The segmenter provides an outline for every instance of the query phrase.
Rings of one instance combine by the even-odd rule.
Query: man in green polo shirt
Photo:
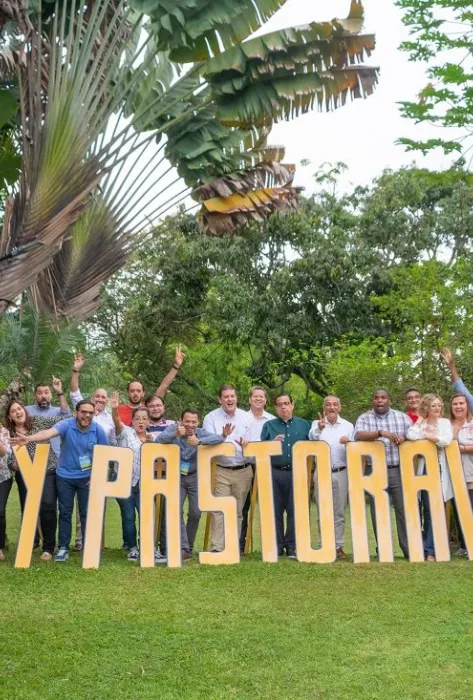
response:
[[[288,558],[296,558],[293,486],[292,466],[292,449],[295,442],[308,440],[310,425],[308,421],[294,416],[294,402],[291,396],[287,394],[282,394],[276,398],[275,405],[278,418],[266,422],[262,428],[261,441],[277,440],[282,443],[282,454],[271,457],[274,501],[278,554],[282,555],[285,551]],[[284,531],[284,513],[286,513],[286,531]]]

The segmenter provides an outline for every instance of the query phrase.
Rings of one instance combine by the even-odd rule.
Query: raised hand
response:
[[[198,437],[194,434],[193,434],[187,437],[187,444],[193,446],[198,446],[199,442],[199,441]]]
[[[53,376],[52,378],[52,382],[53,388],[57,395],[58,394],[63,393],[62,390],[62,383],[61,379]]]
[[[326,426],[326,419],[324,415],[320,413],[318,413],[318,424],[319,430],[323,430]]]
[[[112,410],[114,409],[118,409],[120,402],[119,397],[119,393],[117,392],[112,392],[110,396],[110,405]]]
[[[440,356],[447,366],[450,366],[453,362],[454,360],[452,351],[448,347],[444,347],[440,353]]]
[[[186,433],[185,429],[182,423],[183,422],[178,421],[176,424],[176,431],[175,433],[176,437],[184,437]]]
[[[181,345],[179,344],[176,348],[175,356],[174,361],[174,365],[178,368],[180,368],[185,358],[185,354],[183,353],[181,349]]]
[[[222,435],[225,439],[226,438],[233,432],[234,428],[234,426],[230,423],[228,423],[224,425],[222,431]]]
[[[74,356],[73,366],[73,370],[79,372],[81,371],[85,361],[84,355],[78,354]]]

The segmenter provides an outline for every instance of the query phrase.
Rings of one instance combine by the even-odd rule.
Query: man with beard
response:
[[[220,407],[206,415],[203,422],[203,428],[210,433],[222,436],[225,442],[231,442],[235,447],[235,457],[220,456],[217,463],[214,496],[233,496],[237,502],[238,535],[241,530],[242,510],[251,485],[253,475],[251,462],[243,456],[242,449],[247,442],[246,438],[250,425],[246,412],[237,407],[237,396],[235,387],[228,385],[223,385],[219,391],[219,399]],[[213,512],[211,523],[211,552],[218,552],[223,551],[225,545],[224,538],[224,517],[222,512]]]
[[[128,403],[120,405],[119,410],[119,415],[123,424],[129,427],[131,426],[133,410],[143,404],[144,394],[145,396],[143,385],[139,380],[135,379],[128,383],[127,390]],[[180,345],[177,345],[174,361],[172,367],[157,389],[155,395],[163,398],[180,369],[185,358]]]
[[[389,392],[383,388],[377,388],[372,395],[372,409],[359,417],[355,426],[355,441],[373,441],[378,440],[384,443],[386,452],[386,460],[388,472],[388,493],[395,511],[399,545],[405,557],[408,558],[408,545],[400,470],[399,445],[406,440],[407,431],[413,424],[411,419],[406,414],[391,408]],[[377,536],[374,502],[370,496],[371,515],[375,537]]]
[[[70,411],[62,389],[62,382],[57,378],[53,376],[53,388],[59,400],[59,407],[52,406],[52,393],[48,384],[38,384],[35,388],[35,403],[31,405],[26,406],[26,410],[31,417],[55,418],[64,415],[70,415]],[[60,440],[57,438],[51,441],[51,446],[55,453],[59,456],[60,446]]]
[[[76,416],[59,422],[52,428],[40,431],[29,436],[25,435],[11,438],[11,445],[26,445],[32,442],[46,442],[56,437],[60,438],[61,446],[56,473],[56,483],[59,506],[59,533],[58,542],[59,550],[55,558],[55,562],[65,562],[69,557],[68,552],[72,529],[72,516],[75,496],[77,493],[82,530],[84,534],[85,532],[93,451],[95,445],[109,445],[104,429],[94,421],[95,409],[94,405],[88,400],[83,400],[76,405]]]
[[[156,394],[147,397],[145,401],[145,405],[148,410],[150,419],[148,427],[148,433],[157,434],[164,432],[169,426],[174,426],[176,422],[173,420],[169,420],[165,418],[165,405],[163,399]]]
[[[338,397],[330,395],[324,398],[323,407],[323,415],[319,414],[318,420],[314,420],[309,435],[310,440],[326,442],[329,446],[331,455],[332,485],[334,512],[334,521],[337,559],[347,559],[344,551],[345,511],[348,504],[348,483],[346,449],[346,444],[354,438],[354,425],[340,416],[341,404]],[[314,480],[314,493],[318,508],[319,506],[319,496],[316,478]]]

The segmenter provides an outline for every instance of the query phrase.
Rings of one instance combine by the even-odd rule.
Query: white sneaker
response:
[[[69,558],[69,554],[67,548],[60,548],[56,555],[55,554],[54,561],[57,562],[64,562],[68,560]]]
[[[158,548],[156,551],[155,549],[154,559],[155,565],[158,564],[167,564],[167,557],[162,554]]]
[[[127,560],[132,561],[137,561],[139,558],[139,551],[137,547],[133,547],[129,552],[127,556]]]
[[[464,557],[468,556],[468,553],[466,549],[461,547],[455,552],[455,556],[458,557]]]

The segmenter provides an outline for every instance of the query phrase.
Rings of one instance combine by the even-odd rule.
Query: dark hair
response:
[[[454,399],[461,397],[465,399],[467,407],[467,421],[471,421],[473,417],[472,414],[468,401],[468,400],[465,394],[458,392],[460,393],[456,393],[451,397],[450,401],[449,410],[450,419],[451,421],[455,420],[455,416],[453,414],[452,407],[452,403]]]
[[[147,406],[153,399],[158,398],[162,403],[164,407],[165,405],[164,399],[160,396],[156,394],[151,394],[153,395],[149,395],[146,397],[144,402],[146,406]]]
[[[22,401],[18,399],[11,399],[8,403],[5,409],[5,426],[11,436],[14,436],[16,433],[16,429],[14,421],[9,417],[9,415],[11,408],[14,404],[19,404],[25,411],[25,426],[28,432],[30,431],[33,425],[33,417],[29,415],[28,410],[27,412],[26,407]]]
[[[390,392],[386,389],[382,387],[377,387],[379,388],[375,388],[372,393],[371,397],[373,400],[376,394],[381,392],[387,394],[388,398],[391,398]]]
[[[36,394],[37,389],[40,387],[45,387],[49,389],[50,389],[50,387],[48,383],[39,383],[35,385],[34,391]]]
[[[195,415],[197,415],[197,417],[200,417],[199,411],[197,409],[190,407],[188,407],[183,410],[181,414],[181,420],[182,420],[185,414],[188,413]]]
[[[288,393],[282,393],[277,396],[276,396],[274,400],[274,404],[277,405],[278,398],[279,399],[285,397],[289,398],[290,402],[290,403],[294,403],[292,396]]]
[[[91,405],[94,409],[95,407],[95,405],[93,401],[88,399],[84,399],[86,398],[82,399],[76,404],[75,408],[76,412],[84,405]]]
[[[149,419],[149,409],[143,406],[138,406],[132,410],[132,419],[134,418],[137,413],[141,411],[146,413]]]
[[[413,387],[408,388],[404,393],[405,398],[409,393],[414,392],[418,393],[419,395],[421,394],[420,390],[416,387],[412,386]]]
[[[220,386],[219,391],[219,398],[220,398],[223,392],[229,390],[231,390],[235,392],[236,394],[236,389],[233,385],[227,384],[223,384],[225,385]]]
[[[140,379],[135,378],[128,382],[127,387],[127,393],[132,383],[137,383],[141,384],[143,390],[144,390],[144,386]]]

